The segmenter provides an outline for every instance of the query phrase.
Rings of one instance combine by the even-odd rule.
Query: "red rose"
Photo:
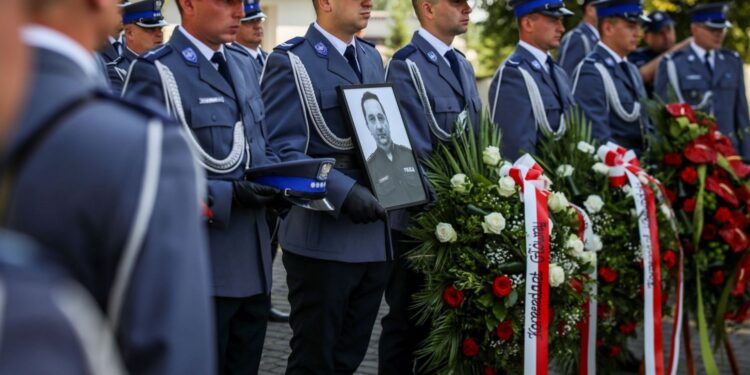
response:
[[[599,270],[599,274],[602,279],[607,283],[611,283],[615,281],[616,280],[618,275],[617,271],[607,267],[600,267]]]
[[[701,240],[708,241],[710,241],[716,238],[717,233],[717,229],[715,225],[711,224],[705,224],[701,235]]]
[[[709,281],[709,283],[715,286],[718,286],[722,284],[724,280],[724,276],[722,271],[720,270],[716,270],[712,275]]]
[[[676,263],[676,256],[674,251],[668,250],[667,250],[663,257],[663,262],[668,269],[670,269],[674,267]]]
[[[680,176],[681,180],[689,184],[695,184],[696,181],[698,177],[697,171],[694,168],[690,167],[686,167],[681,171]]]
[[[489,367],[485,367],[483,373],[485,375],[496,375],[499,373],[494,369]]]
[[[569,283],[569,284],[573,290],[574,289],[579,294],[582,292],[583,288],[583,282],[579,279],[576,277],[572,277]]]
[[[684,200],[682,210],[687,213],[691,213],[695,210],[696,201],[694,198],[689,198]]]
[[[609,357],[614,357],[618,356],[621,352],[621,350],[620,346],[616,345],[613,345],[610,349],[610,350],[608,354]]]
[[[496,331],[497,336],[500,340],[505,341],[509,340],[513,335],[513,329],[510,320],[506,320],[498,324]]]
[[[731,220],[732,220],[732,214],[730,210],[728,208],[724,207],[719,207],[721,208],[717,209],[714,215],[714,219],[718,222],[721,223],[725,223]]]
[[[621,333],[625,334],[629,334],[635,331],[636,326],[636,322],[630,322],[619,325],[618,329]]]
[[[683,155],[690,161],[697,164],[716,164],[717,155],[716,151],[712,147],[712,142],[708,139],[701,137],[694,140],[687,146],[683,152]]]
[[[669,153],[665,154],[663,159],[665,164],[667,165],[674,166],[678,166],[682,164],[682,156],[678,153]]]
[[[688,104],[684,103],[673,103],[665,106],[668,113],[673,117],[677,118],[681,117],[685,117],[692,123],[696,123],[697,121],[695,114],[692,107]]]
[[[466,338],[463,342],[462,346],[462,350],[463,354],[467,357],[472,357],[476,356],[479,352],[479,347],[477,343],[471,338]]]
[[[730,246],[731,250],[736,253],[744,250],[750,247],[750,240],[746,232],[741,228],[731,225],[729,225],[722,228],[719,232],[719,234],[724,241]]]
[[[668,201],[673,204],[677,199],[677,194],[673,191],[665,188],[664,192]]]
[[[715,176],[710,176],[706,178],[706,190],[714,193],[720,197],[720,198],[734,207],[738,207],[739,203],[738,199],[733,190],[730,182],[724,181]]]
[[[513,285],[511,279],[506,276],[499,276],[495,278],[493,284],[493,294],[499,298],[503,298],[507,296],[511,293]]]
[[[463,292],[459,290],[452,286],[445,288],[443,295],[443,299],[448,306],[452,308],[458,308],[461,304],[464,299]]]

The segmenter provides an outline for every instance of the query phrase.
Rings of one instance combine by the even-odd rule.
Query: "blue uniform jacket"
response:
[[[574,78],[574,93],[576,101],[580,106],[592,124],[592,134],[594,138],[603,142],[612,141],[628,149],[632,149],[639,155],[643,148],[645,140],[643,136],[646,131],[650,130],[650,122],[646,113],[645,105],[643,105],[639,119],[633,122],[627,122],[620,118],[611,107],[605,93],[604,84],[600,74],[594,64],[600,63],[607,68],[613,80],[624,110],[630,112],[636,104],[647,96],[638,70],[632,63],[628,63],[630,73],[626,72],[611,56],[603,47],[597,46],[584,61],[578,74]],[[631,75],[632,79],[628,78],[627,74]]]
[[[558,61],[569,76],[573,76],[575,69],[580,63],[595,47],[599,41],[599,38],[583,20],[580,24],[565,34],[561,41],[558,56]]]
[[[128,48],[123,43],[123,53],[111,62],[107,64],[107,71],[112,90],[116,95],[120,95],[131,64],[138,58],[138,55]]]
[[[35,239],[45,248],[54,250],[73,277],[91,293],[103,311],[107,310],[116,271],[119,267],[141,195],[147,144],[147,123],[153,116],[124,103],[99,99],[61,121],[44,140],[27,161],[16,179],[8,215],[8,226]],[[213,310],[211,304],[205,231],[201,225],[196,169],[191,159],[191,152],[179,128],[173,124],[165,124],[155,202],[124,298],[117,338],[128,372],[145,374],[212,374],[215,370],[214,354]],[[49,118],[79,98],[90,95],[97,86],[72,60],[53,51],[38,49],[28,109],[12,139],[9,157],[14,159],[19,145],[35,135]]]
[[[531,74],[539,89],[549,124],[554,131],[559,128],[561,117],[574,103],[568,76],[557,64],[555,68],[558,89],[556,89],[551,76],[531,53],[522,46],[518,46],[514,52],[498,69],[491,83],[489,92],[490,110],[494,112],[493,122],[499,125],[502,131],[502,152],[504,157],[513,161],[525,152],[533,153],[541,131],[537,127],[527,89],[520,68]],[[498,79],[502,74],[502,80]]]
[[[169,67],[176,79],[188,124],[192,133],[205,151],[215,158],[223,158],[228,155],[232,147],[234,125],[239,119],[243,121],[251,155],[250,167],[268,164],[279,161],[266,145],[263,128],[265,109],[259,93],[258,79],[250,73],[252,69],[247,62],[237,56],[238,50],[225,48],[225,56],[235,87],[231,87],[218,71],[180,31],[176,29],[168,43],[139,57],[133,64],[124,91],[125,97],[135,98],[146,97],[155,99],[160,103],[164,103],[162,83],[154,64],[157,60]],[[214,218],[209,221],[209,247],[213,280],[214,295],[224,297],[245,297],[271,292],[271,265],[270,234],[265,219],[265,210],[246,208],[233,205],[233,181],[244,179],[246,154],[241,166],[227,174],[218,174],[208,171],[208,194]]]
[[[269,128],[269,142],[283,160],[294,160],[343,154],[355,159],[359,157],[357,150],[339,151],[326,144],[311,124],[307,128],[303,108],[287,52],[291,51],[301,59],[312,81],[317,102],[328,126],[338,137],[346,138],[352,135],[348,118],[344,117],[336,88],[342,85],[356,85],[362,83],[383,83],[385,74],[380,56],[373,46],[361,39],[357,39],[356,46],[357,57],[363,78],[361,82],[344,57],[339,54],[325,37],[311,25],[304,38],[298,37],[276,47],[267,60],[262,86],[263,96],[267,109]],[[346,215],[341,215],[341,207],[353,185],[358,183],[369,188],[368,178],[360,163],[357,168],[345,169],[337,167],[332,170],[327,179],[327,197],[335,208],[333,212],[315,212],[294,206],[281,224],[279,241],[283,249],[290,252],[312,258],[353,263],[385,261],[389,250],[386,237],[386,224],[380,221],[368,224],[353,224]]]
[[[708,106],[701,111],[713,114],[716,118],[719,130],[732,139],[738,153],[745,160],[750,160],[750,134],[748,130],[750,123],[750,116],[745,91],[743,62],[737,53],[726,49],[716,50],[713,75],[709,76],[709,72],[705,65],[690,46],[668,56],[675,64],[682,96],[687,103],[693,105],[699,104],[705,93],[711,91],[714,95]],[[667,57],[660,64],[655,80],[655,93],[665,100],[669,100],[668,93],[669,81],[667,71]]]

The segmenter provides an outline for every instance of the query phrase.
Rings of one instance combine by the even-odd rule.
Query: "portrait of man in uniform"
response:
[[[414,205],[425,201],[427,197],[423,186],[421,174],[391,86],[375,87],[343,90],[361,150],[375,195],[384,208],[389,209]]]

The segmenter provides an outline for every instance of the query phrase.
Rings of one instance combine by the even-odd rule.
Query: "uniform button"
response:
[[[216,121],[216,115],[212,115],[211,118],[212,121]]]

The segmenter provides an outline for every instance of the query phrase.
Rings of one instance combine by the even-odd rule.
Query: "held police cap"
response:
[[[335,163],[335,159],[331,158],[315,158],[317,159],[295,160],[252,168],[246,172],[246,179],[264,185],[274,187],[282,191],[285,199],[299,206],[310,209],[322,211],[330,211],[334,209],[326,199],[326,184],[329,174]]]
[[[163,0],[141,0],[143,1],[130,2],[126,2],[123,7],[123,24],[129,24],[133,23],[143,28],[160,28],[168,25],[161,12],[163,4]]]
[[[574,13],[565,7],[563,0],[511,0],[508,5],[513,11],[516,18],[519,18],[532,13],[538,13],[554,17],[572,16]]]
[[[690,10],[691,19],[693,23],[702,23],[711,28],[723,29],[732,27],[732,24],[728,21],[729,3],[712,3],[710,4],[702,4],[697,6]]]
[[[260,4],[260,0],[243,0],[245,16],[241,20],[241,22],[248,22],[256,20],[264,21],[266,19],[266,15],[262,12]]]
[[[599,19],[610,17],[619,17],[631,22],[648,22],[651,20],[643,14],[643,5],[642,0],[598,0],[593,4],[597,9],[597,15]]]

